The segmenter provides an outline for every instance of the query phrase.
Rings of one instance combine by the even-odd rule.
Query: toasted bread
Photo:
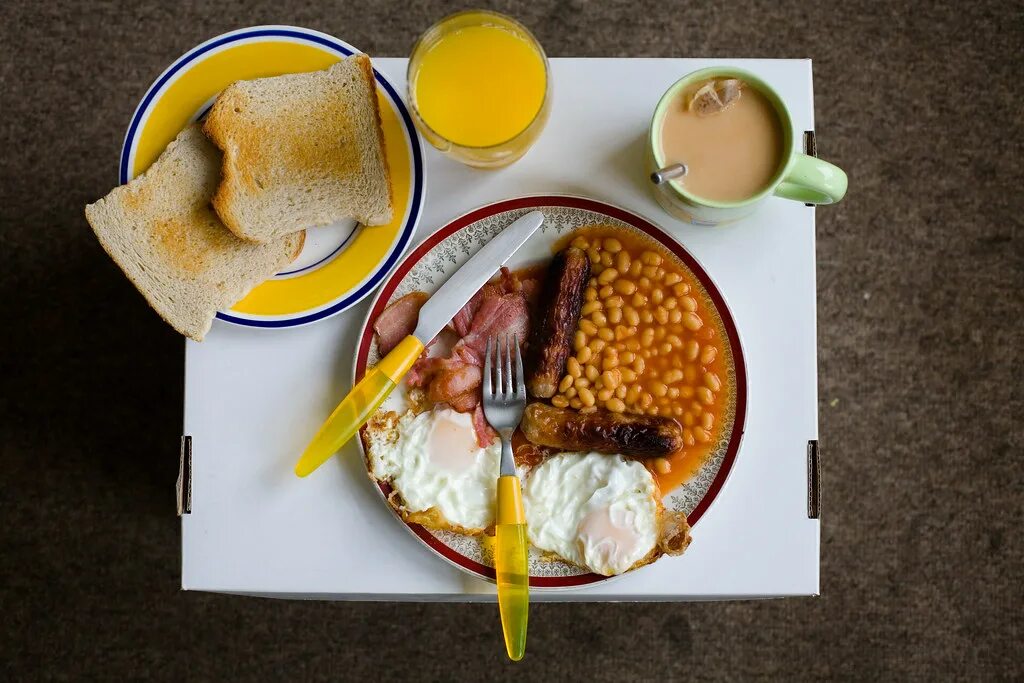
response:
[[[366,225],[382,225],[392,221],[392,194],[372,65],[364,54],[347,58],[325,70],[237,82],[228,87],[217,99],[206,120],[204,131],[224,153],[222,180],[213,199],[214,209],[225,224],[241,238],[264,242],[304,229],[350,218]]]
[[[305,240],[303,231],[262,245],[240,239],[222,224],[208,205],[219,180],[221,154],[205,137],[197,123],[185,128],[144,174],[85,208],[85,214],[101,244],[155,310],[181,334],[199,341],[207,334],[217,311],[229,307],[297,256]]]

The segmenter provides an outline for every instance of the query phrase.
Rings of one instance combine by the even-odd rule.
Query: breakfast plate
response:
[[[312,323],[347,309],[374,290],[403,255],[421,217],[424,192],[424,170],[421,141],[397,88],[382,73],[374,71],[393,194],[394,218],[387,226],[363,227],[350,220],[307,230],[304,248],[293,263],[227,310],[218,312],[216,318],[232,323],[261,328],[282,328]],[[125,137],[120,160],[120,183],[125,184],[148,168],[186,124],[204,117],[220,91],[235,81],[324,69],[358,50],[327,34],[292,26],[260,26],[233,31],[204,42],[182,55],[151,85],[135,111]]]
[[[684,298],[704,317],[704,339],[716,339],[717,356],[711,358],[724,390],[717,395],[715,428],[706,427],[706,444],[693,449],[694,458],[680,460],[670,474],[657,478],[665,510],[684,516],[692,527],[706,512],[727,479],[740,444],[746,415],[746,370],[738,333],[723,296],[702,267],[679,243],[649,221],[619,207],[586,198],[561,195],[519,197],[484,206],[451,221],[422,242],[389,275],[376,296],[359,335],[353,374],[356,382],[381,359],[373,323],[389,305],[412,292],[432,293],[480,247],[513,221],[531,211],[542,211],[546,222],[505,265],[511,270],[525,273],[550,260],[554,252],[589,229],[606,230],[666,256],[665,267],[681,273],[693,286]],[[394,492],[387,482],[375,479],[369,457],[365,459],[375,487],[403,525],[437,555],[473,575],[493,582],[493,538],[432,529],[404,520],[390,503]],[[591,585],[614,577],[596,574],[531,547],[529,561],[530,587],[542,589],[563,589]],[[406,398],[400,388],[383,405],[381,410],[401,412]],[[359,446],[367,453],[362,438]]]

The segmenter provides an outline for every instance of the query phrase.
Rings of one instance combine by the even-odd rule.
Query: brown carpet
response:
[[[145,0],[132,3],[3,2],[0,20],[0,317],[5,327],[0,356],[0,534],[0,662],[5,680],[51,678],[479,680],[489,678],[601,681],[660,679],[1021,679],[1023,497],[1024,266],[1021,71],[1024,25],[1021,3],[835,2],[519,2],[503,7],[533,28],[552,56],[721,56],[814,58],[819,151],[849,171],[851,191],[843,204],[818,213],[820,408],[823,467],[822,598],[725,604],[535,606],[527,659],[515,667],[502,660],[496,613],[492,606],[299,603],[179,592],[179,523],[171,512],[181,414],[182,341],[152,314],[94,241],[81,209],[115,184],[117,156],[128,119],[150,80],[186,48],[228,29],[260,23],[293,23],[327,31],[377,55],[406,55],[417,33],[448,10],[447,3]]]

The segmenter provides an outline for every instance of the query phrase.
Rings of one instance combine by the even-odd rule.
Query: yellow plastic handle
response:
[[[398,384],[423,350],[423,345],[415,336],[408,336],[375,366],[369,371],[336,408],[314,437],[295,466],[295,474],[303,478],[311,473],[330,458],[355,434]]]
[[[527,535],[520,483],[517,476],[501,476],[498,481],[495,565],[499,607],[507,653],[511,660],[520,661],[525,653],[529,605],[529,578],[527,558]]]

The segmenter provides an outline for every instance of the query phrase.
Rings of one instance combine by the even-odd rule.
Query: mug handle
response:
[[[832,204],[841,200],[846,195],[848,180],[844,171],[831,163],[802,153],[796,153],[791,167],[774,192],[775,196],[810,204]]]

